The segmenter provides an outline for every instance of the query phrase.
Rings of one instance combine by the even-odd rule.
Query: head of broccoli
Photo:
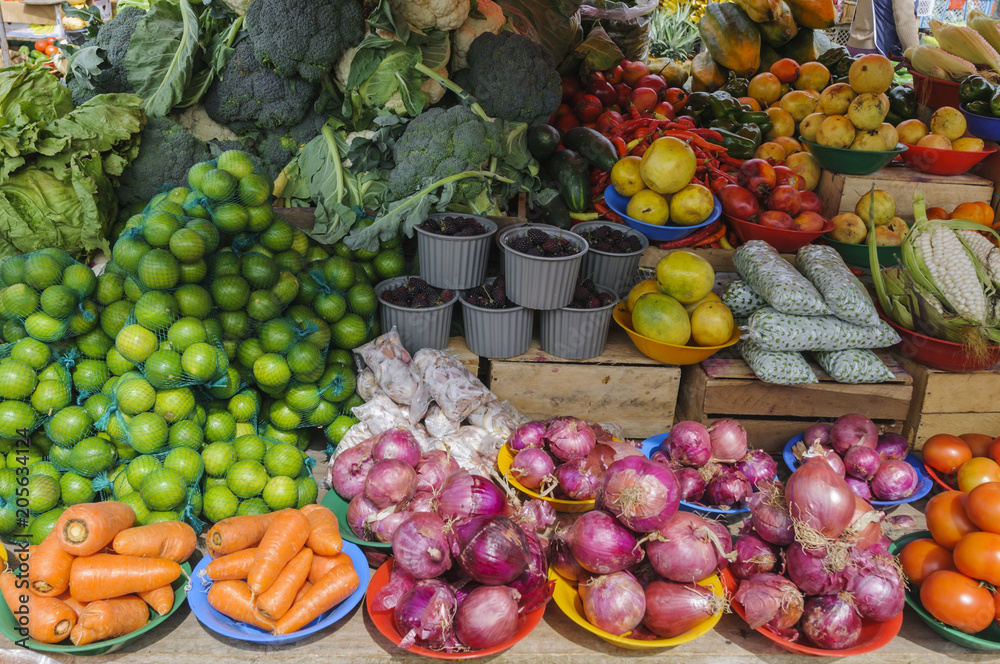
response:
[[[468,68],[457,72],[454,80],[477,100],[489,116],[510,121],[524,122],[530,125],[545,122],[558,107],[561,100],[561,79],[547,51],[532,40],[516,33],[503,31],[496,35],[488,32],[479,35],[472,43],[467,54]]]
[[[113,19],[103,24],[92,39],[84,43],[81,49],[98,48],[103,59],[100,73],[89,78],[90,86],[84,81],[75,81],[74,99],[81,98],[80,104],[88,98],[88,90],[90,96],[107,93],[135,93],[128,81],[125,66],[125,57],[129,47],[130,41],[138,23],[146,14],[143,10],[130,5],[120,10]],[[69,80],[74,80],[80,77],[76,74]]]
[[[324,115],[311,111],[302,121],[295,125],[289,126],[284,125],[264,131],[255,144],[255,150],[264,164],[265,170],[272,179],[276,177],[301,149],[304,145],[317,136],[329,118]]]
[[[347,48],[358,44],[364,36],[365,26],[361,3],[357,0],[254,0],[247,9],[245,24],[256,55],[260,62],[270,65],[284,77],[299,76],[310,81],[317,81],[333,69],[338,59]]]
[[[195,164],[212,158],[208,145],[168,118],[150,118],[140,135],[139,154],[118,179],[119,184],[118,195],[120,205],[125,206],[147,202],[157,194],[175,187],[187,185],[189,168]]]

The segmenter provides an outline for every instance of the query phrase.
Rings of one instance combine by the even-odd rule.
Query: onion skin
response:
[[[818,445],[826,447],[830,447],[830,433],[833,425],[829,423],[818,423],[809,427],[803,435],[803,441],[808,448],[814,445]]]
[[[849,565],[836,572],[830,572],[826,570],[826,552],[806,550],[797,541],[785,550],[786,572],[793,583],[807,596],[816,595],[833,595],[845,591],[852,576],[856,573],[856,569]]]
[[[803,610],[804,602],[803,595],[793,582],[783,576],[768,573],[755,575],[741,582],[734,598],[744,609],[747,622],[753,630],[767,625],[780,633],[791,628],[799,621]]]
[[[884,622],[900,614],[905,606],[905,592],[902,580],[898,572],[892,565],[878,566],[871,564],[853,577],[848,586],[848,591],[852,596],[854,605],[862,618]]]
[[[510,449],[516,452],[529,448],[543,449],[545,443],[544,436],[546,428],[546,424],[542,422],[528,422],[517,427],[508,442]]]
[[[528,566],[529,558],[528,542],[523,531],[508,518],[496,514],[462,519],[453,524],[450,538],[452,554],[462,571],[475,581],[487,585],[505,585],[520,576]]]
[[[433,450],[423,454],[416,466],[417,478],[417,491],[437,492],[445,479],[452,474],[459,471],[460,467],[451,455],[442,450]]]
[[[668,524],[646,543],[646,551],[650,562],[658,574],[668,581],[683,583],[695,582],[705,578],[716,572],[726,561],[725,557],[732,549],[732,543],[728,533],[721,537],[709,527],[707,521],[698,515],[686,512],[677,512]]]
[[[418,490],[406,506],[406,511],[413,513],[436,513],[437,502],[433,493]]]
[[[586,618],[591,624],[608,633],[620,636],[632,631],[643,619],[646,609],[645,594],[641,586],[634,576],[624,570],[605,575],[598,576],[579,584],[578,588]]]
[[[857,496],[867,501],[872,500],[872,496],[869,483],[867,481],[855,478],[856,477],[846,476],[845,481],[854,493]]]
[[[388,582],[378,591],[373,599],[373,609],[379,611],[389,610],[395,608],[399,600],[404,594],[410,590],[416,581],[408,572],[398,565],[392,565]]]
[[[897,433],[887,432],[879,435],[878,441],[876,449],[883,461],[888,460],[905,460],[909,453],[909,444],[906,438]]]
[[[771,573],[780,567],[781,553],[778,548],[765,541],[755,533],[751,532],[741,535],[735,542],[733,548],[736,553],[736,559],[731,563],[730,567],[735,576],[741,579],[748,579],[759,574]]]
[[[748,450],[747,435],[746,430],[735,420],[728,418],[723,418],[712,423],[708,428],[710,435],[712,455],[712,460],[722,463],[736,463],[746,455]]]
[[[830,432],[830,444],[837,453],[843,455],[852,445],[861,445],[875,449],[878,441],[878,431],[876,426],[869,418],[855,413],[842,416],[835,421]]]
[[[522,614],[530,612],[546,604],[552,595],[554,583],[548,581],[548,563],[546,554],[538,537],[532,533],[527,533],[526,537],[529,551],[528,565],[524,572],[509,584],[509,588],[517,592],[519,597],[516,602]]]
[[[680,491],[672,470],[647,459],[638,457],[629,457],[613,463],[605,473],[601,494],[603,506],[629,528],[638,532],[651,532],[663,528],[679,509]]]
[[[518,630],[518,606],[515,598],[516,592],[505,586],[480,586],[471,591],[459,605],[454,620],[455,634],[464,645],[473,649],[480,650],[499,645],[511,639]]]
[[[589,579],[592,574],[583,568],[573,555],[565,541],[560,539],[555,539],[550,548],[551,553],[550,562],[550,566],[563,577],[573,582]]]
[[[846,474],[861,480],[867,481],[873,479],[881,464],[881,457],[875,449],[859,445],[854,445],[848,449],[844,455],[844,462]]]
[[[644,551],[639,545],[635,535],[609,513],[597,510],[585,513],[575,522],[566,535],[566,541],[574,557],[585,570],[594,574],[609,574],[625,570],[642,561],[644,557]]]
[[[832,449],[826,449],[818,448],[811,448],[803,455],[802,463],[811,458],[818,458],[826,462],[837,475],[844,477],[846,473],[845,465],[841,456]]]
[[[444,581],[437,579],[429,579],[416,582],[398,601],[394,610],[394,623],[397,630],[403,637],[400,647],[406,648],[416,644],[431,648],[442,648],[452,631],[452,623],[457,607],[457,600],[453,589]]]
[[[392,538],[393,554],[398,565],[417,579],[435,578],[443,574],[450,568],[452,563],[444,522],[440,517],[432,513],[415,513],[406,521],[396,528]]]
[[[421,457],[421,453],[419,445],[411,432],[401,428],[393,428],[383,432],[376,437],[372,451],[372,456],[376,462],[388,459],[398,459],[408,464],[412,467],[416,467]]]
[[[919,484],[919,479],[913,467],[908,462],[897,460],[889,460],[883,463],[871,481],[871,490],[876,499],[887,501],[901,500],[913,494]]]
[[[676,424],[671,430],[669,435],[662,445],[662,449],[673,462],[679,465],[698,468],[708,463],[712,456],[712,444],[710,431],[704,425],[693,421],[683,421]]]
[[[801,622],[802,633],[819,648],[831,650],[842,650],[854,646],[861,636],[862,622],[861,618],[852,606],[835,595],[809,597],[806,601]]]
[[[364,491],[365,481],[371,468],[376,463],[371,455],[373,443],[371,438],[341,453],[334,461],[330,472],[333,488],[342,498],[349,501]]]
[[[517,453],[512,462],[509,474],[517,482],[528,489],[535,490],[542,486],[543,482],[554,472],[555,465],[550,456],[543,450],[535,448],[527,448]]]
[[[494,514],[502,514],[507,508],[506,498],[502,491],[488,479],[478,475],[474,475],[463,470],[452,474],[443,483],[438,494],[438,514],[446,521],[458,518]]]
[[[601,485],[602,477],[589,471],[586,458],[568,461],[556,468],[555,473],[561,491],[571,500],[593,500],[596,496],[597,492]]]
[[[749,501],[749,508],[751,512],[751,522],[759,537],[770,544],[783,547],[791,544],[794,540],[794,530],[793,521],[785,505],[783,509],[765,501],[762,493],[752,495]]]
[[[352,532],[357,536],[364,539],[374,541],[374,539],[371,535],[369,526],[371,517],[378,513],[379,511],[376,505],[362,494],[359,494],[350,501],[347,511],[347,522]]]
[[[870,504],[859,496],[855,496],[855,508],[851,524],[841,537],[851,542],[860,550],[867,550],[876,544],[882,536],[881,525],[885,515],[880,512],[876,512]]]
[[[834,473],[827,463],[820,459],[809,459],[792,474],[785,487],[785,496],[792,517],[798,519],[827,537],[836,538],[850,524],[854,508],[854,494],[843,478]]]
[[[596,438],[593,430],[587,422],[573,417],[557,417],[548,421],[545,432],[545,437],[549,451],[560,460],[565,461],[587,457],[593,449],[596,443]]]
[[[674,638],[692,629],[715,614],[722,605],[721,600],[716,597],[712,589],[696,585],[674,583],[663,581],[654,581],[645,588],[645,614],[642,622],[651,631],[662,638]]]
[[[749,450],[747,454],[735,465],[735,469],[743,473],[754,488],[760,488],[766,482],[772,482],[777,475],[778,465],[774,458],[762,450]]]
[[[412,466],[399,459],[387,459],[377,462],[372,466],[365,483],[365,496],[375,504],[380,510],[409,500],[415,494],[417,476]]]
[[[736,469],[730,472],[719,473],[708,482],[705,492],[704,499],[708,505],[719,507],[737,507],[741,505],[749,498],[753,491],[751,484],[744,474]]]
[[[369,527],[376,540],[385,543],[391,543],[396,530],[411,517],[410,513],[403,511],[401,512],[393,512],[380,519],[373,521]]]

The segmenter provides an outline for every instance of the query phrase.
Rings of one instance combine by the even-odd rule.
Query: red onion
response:
[[[370,567],[376,569],[382,566],[391,556],[387,553],[382,553],[379,551],[372,549],[365,549],[364,551],[365,557]]]
[[[828,595],[845,591],[851,578],[856,572],[854,567],[847,565],[846,555],[842,565],[832,563],[825,551],[806,549],[797,541],[785,550],[785,559],[788,576],[805,595]],[[837,566],[841,569],[832,572]]]
[[[376,505],[361,493],[353,498],[350,502],[346,513],[348,525],[352,532],[359,537],[365,539],[372,539],[369,526],[371,520],[379,511]]]
[[[374,536],[376,540],[385,543],[391,543],[396,530],[412,516],[409,512],[402,511],[400,512],[393,512],[379,519],[373,520],[369,525],[369,530]]]
[[[903,529],[914,529],[916,526],[916,521],[911,515],[895,515],[886,519],[885,519],[892,527]]]
[[[546,424],[542,422],[528,422],[517,427],[508,442],[510,449],[516,452],[529,448],[535,448],[540,449],[544,448],[544,437],[546,429]]]
[[[460,466],[449,453],[441,450],[433,450],[423,454],[416,465],[417,479],[417,491],[436,492],[448,476],[460,470]]]
[[[443,483],[438,494],[438,514],[447,521],[457,518],[493,514],[503,514],[508,504],[502,490],[485,477],[468,473],[463,470],[452,474]]]
[[[516,590],[519,596],[517,602],[521,613],[530,612],[546,604],[552,595],[553,584],[548,581],[548,562],[539,539],[534,533],[525,533],[529,551],[528,565],[523,573],[508,584],[511,589]]]
[[[615,462],[606,471],[601,492],[603,505],[626,526],[638,532],[651,532],[665,526],[677,511],[680,499],[680,491],[673,473],[670,469],[640,457],[629,457]]]
[[[601,477],[587,470],[587,459],[576,459],[564,463],[554,470],[561,491],[571,500],[592,500],[596,497],[597,491],[601,484]]]
[[[454,591],[446,582],[438,579],[429,579],[416,582],[411,589],[400,598],[394,609],[394,621],[397,631],[404,636],[399,645],[403,648],[419,645],[434,649],[442,648],[450,635],[457,606],[457,601]]]
[[[397,564],[407,571],[416,579],[427,579],[439,576],[451,567],[451,558],[448,548],[448,540],[444,533],[445,525],[443,520],[434,513],[414,513],[396,529],[392,539],[393,553]]]
[[[674,469],[676,474],[677,467],[672,461],[663,451],[657,450],[650,455],[650,460],[654,462]],[[692,468],[691,470],[697,471]]]
[[[846,601],[835,595],[808,597],[805,603],[801,624],[802,631],[808,639],[821,649],[841,650],[855,646],[861,635],[862,621],[856,610]]]
[[[482,586],[476,588],[459,604],[454,621],[455,634],[464,645],[475,650],[490,648],[510,640],[518,630],[518,608],[515,591],[505,586]]]
[[[416,491],[416,473],[411,465],[399,459],[385,459],[374,464],[369,472],[365,485],[365,496],[371,500],[380,510],[410,499]]]
[[[843,455],[852,445],[861,445],[875,449],[878,439],[878,430],[872,420],[862,415],[854,413],[842,416],[835,421],[830,432],[830,442],[833,448],[837,453]]]
[[[551,476],[555,467],[554,462],[546,451],[536,448],[526,448],[517,453],[511,464],[510,474],[513,479],[528,489],[535,490],[541,487],[547,478]]]
[[[522,504],[514,520],[527,532],[538,534],[544,532],[556,523],[557,515],[554,508],[550,502],[537,499],[531,499]]]
[[[782,493],[779,485],[773,491],[763,492],[752,495],[749,501],[749,506],[751,513],[751,522],[755,531],[766,542],[779,546],[787,546],[794,541],[794,526]]]
[[[777,475],[778,465],[774,458],[762,450],[751,450],[735,465],[735,469],[743,473],[754,488],[762,486],[764,482],[772,482]]]
[[[735,420],[727,418],[714,421],[708,428],[710,435],[712,460],[723,463],[735,463],[744,457],[748,450],[747,435],[745,429]],[[766,479],[774,478],[772,475]]]
[[[591,574],[583,568],[573,555],[567,543],[561,539],[554,539],[550,548],[551,553],[550,564],[552,568],[564,578],[573,582],[589,579]]]
[[[802,463],[811,458],[818,458],[826,462],[835,473],[844,478],[846,470],[841,456],[832,449],[823,448],[818,446],[814,446],[806,450],[801,459]]]
[[[847,590],[852,595],[853,605],[862,618],[882,622],[889,620],[902,612],[905,601],[905,590],[900,574],[891,563],[886,565],[869,564],[852,578]]]
[[[390,571],[389,580],[376,594],[373,599],[372,606],[374,610],[383,611],[395,608],[403,595],[411,589],[416,581],[413,576],[399,565],[393,565]]]
[[[876,450],[883,461],[892,459],[899,460],[905,460],[909,453],[909,444],[906,438],[897,433],[889,432],[879,435]]]
[[[643,453],[638,449],[628,443],[611,440],[611,441],[596,444],[594,448],[587,457],[587,466],[595,474],[602,475],[613,462],[629,456],[633,456],[644,457]]]
[[[781,558],[781,553],[778,548],[762,539],[756,533],[750,532],[738,537],[733,546],[737,556],[730,566],[732,571],[739,579],[748,579],[756,575],[774,572],[780,568]]]
[[[372,455],[376,462],[388,459],[398,459],[405,462],[414,468],[420,460],[421,454],[419,446],[414,436],[409,430],[401,428],[391,428],[378,435],[373,446]]]
[[[875,498],[885,501],[891,501],[900,500],[909,496],[916,490],[919,484],[919,478],[913,467],[905,461],[890,459],[882,464],[871,481],[871,491]]]
[[[872,498],[869,482],[846,475],[845,480],[855,495],[865,500],[870,501]]]
[[[870,480],[879,469],[881,462],[881,458],[877,451],[871,448],[860,445],[854,445],[849,448],[844,455],[844,462],[846,474],[861,480]]]
[[[645,614],[642,621],[645,626],[661,638],[673,638],[683,634],[722,610],[725,601],[713,592],[713,588],[662,581],[654,581],[645,588]]]
[[[453,526],[450,538],[452,554],[464,573],[475,581],[488,585],[503,585],[511,582],[524,572],[528,565],[529,548],[524,532],[508,518],[496,514],[459,519]]]
[[[873,546],[882,536],[881,524],[885,516],[883,512],[877,512],[865,499],[855,495],[855,507],[850,526],[842,534],[840,538],[852,542],[857,549],[866,550]]]
[[[780,632],[792,628],[798,621],[803,611],[804,599],[802,593],[793,582],[783,576],[768,573],[755,575],[741,582],[738,590],[733,599],[743,607],[747,622],[753,630],[766,625]]]
[[[566,541],[573,555],[584,569],[595,574],[607,574],[627,569],[643,560],[644,553],[633,533],[611,515],[602,511],[593,511],[584,514],[575,522],[566,535]]]
[[[807,448],[814,445],[818,445],[826,447],[830,445],[830,437],[832,426],[830,423],[816,423],[808,428],[803,435],[803,441]]]
[[[411,513],[436,513],[437,509],[437,500],[433,493],[418,490],[407,505],[406,510]]]
[[[563,461],[574,459],[585,458],[594,448],[596,441],[593,430],[587,422],[574,417],[556,417],[548,421],[544,436],[550,451],[558,458]]]
[[[701,502],[705,491],[706,483],[697,469],[685,467],[674,470],[674,474],[679,486],[680,492],[680,500],[687,502]]]
[[[850,524],[854,508],[854,494],[843,478],[836,475],[826,462],[818,459],[809,459],[792,474],[785,487],[785,496],[792,517],[828,537],[837,537]]]
[[[661,446],[672,461],[683,466],[700,467],[704,465],[712,458],[712,444],[710,431],[703,425],[693,421],[683,421],[678,423],[672,428],[668,437]]]
[[[645,594],[641,586],[634,576],[624,570],[596,577],[585,582],[581,582],[578,587],[585,616],[592,625],[608,633],[619,636],[626,634],[635,628],[643,619],[646,607]]]
[[[375,461],[371,455],[373,444],[370,439],[362,443],[344,451],[334,460],[330,473],[333,487],[337,494],[349,501],[364,491],[365,481]]]
[[[711,575],[728,562],[727,557],[732,549],[732,540],[728,533],[721,537],[709,527],[706,520],[698,515],[686,512],[677,512],[668,524],[654,535],[646,544],[646,552],[653,567],[659,575],[670,581],[684,583],[698,581]]]
[[[705,503],[711,506],[722,507],[739,507],[752,494],[753,489],[749,481],[744,474],[736,469],[731,472],[722,472],[714,476],[707,484],[704,496]]]

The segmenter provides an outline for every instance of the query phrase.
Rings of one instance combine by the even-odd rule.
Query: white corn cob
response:
[[[972,261],[955,232],[941,225],[933,225],[917,238],[917,245],[932,280],[958,315],[976,323],[983,323],[987,317],[987,308],[986,297]]]
[[[996,247],[984,236],[974,231],[968,230],[959,230],[957,232],[982,265],[983,265],[994,284],[1000,286],[1000,248]]]

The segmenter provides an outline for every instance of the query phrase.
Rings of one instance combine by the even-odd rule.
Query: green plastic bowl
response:
[[[331,510],[336,516],[338,520],[340,533],[342,538],[360,546],[375,549],[388,550],[392,547],[391,543],[387,543],[365,540],[355,535],[348,525],[347,514],[349,503],[339,496],[334,489],[330,489],[319,503]]]
[[[837,241],[825,234],[822,239],[839,253],[847,264],[870,269],[869,251],[867,241],[857,244],[853,244]],[[898,264],[902,249],[898,246],[877,246],[879,264],[883,267],[894,267]]]
[[[184,572],[172,585],[174,592],[174,602],[170,610],[166,615],[160,616],[150,609],[151,617],[148,623],[139,630],[123,636],[80,646],[42,643],[30,638],[25,639],[25,643],[30,650],[77,656],[89,656],[102,655],[114,652],[148,632],[169,618],[185,601],[187,593],[186,588],[191,572],[191,565],[185,562],[181,566]],[[17,631],[17,621],[4,601],[0,603],[0,633],[12,642],[17,641],[21,638]]]
[[[1000,651],[1000,627],[994,622],[989,628],[972,635],[962,632],[939,621],[924,609],[920,600],[919,589],[909,588],[905,595],[905,601],[933,631],[946,639],[966,648],[981,651]],[[917,539],[931,539],[931,533],[925,530],[912,533],[904,536],[892,543],[889,548],[889,552],[895,556],[910,542]]]
[[[896,149],[887,151],[863,151],[823,146],[809,141],[802,141],[819,162],[823,169],[850,175],[866,175],[874,173],[888,164],[898,155],[906,151],[906,146],[897,143]]]

